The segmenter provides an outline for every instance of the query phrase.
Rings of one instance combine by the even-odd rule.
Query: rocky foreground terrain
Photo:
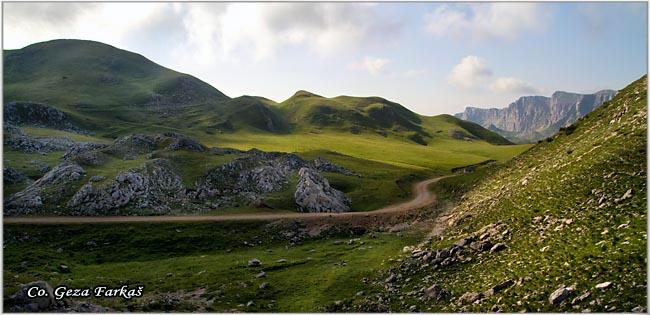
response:
[[[476,123],[492,131],[496,132],[514,142],[536,142],[554,134],[561,128],[571,125],[580,118],[594,110],[602,104],[612,99],[617,91],[609,90],[603,90],[592,94],[582,94],[557,91],[551,97],[539,96],[524,96],[512,103],[506,108],[492,108],[488,109],[472,107],[467,107],[464,112],[456,114],[458,118]]]
[[[498,312],[539,311],[606,312],[647,312],[647,207],[647,77],[645,76],[623,90],[613,99],[579,121],[518,157],[485,179],[460,198],[458,205],[440,218],[429,238],[418,246],[404,248],[404,256],[398,259],[392,268],[373,281],[368,290],[331,306],[330,310],[383,312],[387,311]]]
[[[5,108],[5,146],[21,152],[47,154],[53,151],[65,151],[58,165],[50,169],[45,169],[42,176],[5,200],[5,215],[11,216],[50,213],[62,213],[72,215],[106,215],[200,213],[212,209],[237,205],[263,205],[265,195],[286,189],[291,176],[297,176],[298,180],[294,195],[297,209],[303,212],[344,212],[350,210],[350,199],[342,192],[332,188],[320,172],[333,172],[356,177],[354,172],[322,158],[307,162],[295,154],[272,153],[255,150],[244,152],[237,150],[207,147],[193,139],[177,133],[153,134],[134,134],[118,138],[110,144],[74,141],[66,137],[36,137],[25,134],[19,126],[36,125],[76,131],[80,130],[61,112],[46,105],[39,104],[26,110],[12,105]],[[193,183],[184,183],[182,172],[169,159],[175,152],[231,157],[228,162],[210,168]],[[116,175],[110,178],[99,175],[89,176],[86,168],[97,169],[112,168],[114,161],[142,161],[139,167],[112,170]],[[5,184],[16,184],[30,180],[17,169],[4,168]]]

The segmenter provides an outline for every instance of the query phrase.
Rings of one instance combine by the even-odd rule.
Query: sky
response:
[[[603,89],[620,89],[647,72],[647,3],[257,3],[4,3],[3,8],[3,49],[18,49],[37,42],[63,38],[95,40],[138,53],[163,66],[198,77],[229,96],[256,95],[279,101],[285,100],[299,89],[330,97],[341,95],[378,96],[397,102],[418,113],[426,115],[461,112],[466,106],[485,107],[504,107],[524,95],[550,95],[556,90],[590,93]]]

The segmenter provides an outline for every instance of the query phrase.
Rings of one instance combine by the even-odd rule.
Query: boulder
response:
[[[492,287],[492,289],[495,293],[498,292],[502,291],[507,288],[513,285],[514,283],[515,282],[511,279],[506,280]]]
[[[424,290],[424,296],[427,298],[432,298],[438,300],[445,300],[450,298],[451,297],[451,293],[440,286],[436,284],[433,284],[433,285],[429,287]]]
[[[55,301],[53,289],[46,281],[37,281],[21,285],[19,290],[15,295],[11,297],[10,302],[13,306],[14,310],[18,311],[39,312],[51,310],[55,305]],[[38,287],[40,291],[41,289],[46,291],[47,296],[28,297],[28,292],[32,287]]]
[[[458,303],[462,305],[463,304],[470,304],[475,302],[483,298],[485,296],[481,293],[473,292],[467,292],[461,296],[458,300]]]
[[[307,167],[303,167],[298,171],[299,179],[294,197],[299,210],[302,212],[346,212],[350,210],[350,199],[342,192],[331,187],[328,181],[315,170]]]
[[[490,252],[492,253],[500,251],[505,249],[508,247],[503,243],[498,243],[496,244],[490,248]]]
[[[596,285],[595,288],[603,290],[608,289],[613,285],[613,283],[608,281],[607,282],[603,282]]]
[[[258,259],[254,258],[248,261],[248,266],[251,267],[258,267],[262,265],[261,261]]]
[[[574,290],[572,287],[562,287],[550,294],[549,299],[548,299],[550,303],[554,305],[558,305],[559,304],[565,300],[573,294]]]

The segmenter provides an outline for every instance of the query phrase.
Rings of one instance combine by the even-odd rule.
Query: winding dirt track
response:
[[[337,218],[346,219],[357,217],[366,217],[376,214],[395,214],[407,212],[429,206],[435,203],[437,197],[428,190],[428,186],[450,175],[428,179],[414,184],[413,189],[414,198],[409,201],[392,205],[372,211],[339,213],[280,213],[276,214],[260,213],[235,214],[217,215],[203,215],[195,216],[191,215],[183,216],[111,216],[91,217],[69,216],[61,216],[17,217],[3,217],[3,224],[73,224],[96,223],[123,223],[146,222],[182,222],[205,221],[239,221],[262,220],[296,219],[328,218],[333,219]]]

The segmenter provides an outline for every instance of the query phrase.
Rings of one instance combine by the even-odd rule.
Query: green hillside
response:
[[[55,40],[31,45],[21,49],[4,51],[4,103],[15,101],[36,102],[51,106],[66,113],[74,123],[103,141],[134,133],[150,133],[172,132],[183,133],[211,146],[229,146],[242,149],[255,148],[287,152],[305,152],[317,150],[328,150],[351,156],[415,169],[428,168],[443,170],[491,159],[504,161],[525,150],[528,146],[500,146],[509,142],[500,136],[479,126],[444,115],[429,117],[416,114],[401,105],[379,97],[360,97],[342,96],[327,98],[303,91],[280,103],[261,97],[243,96],[231,99],[213,87],[195,78],[160,66],[139,55],[97,42],[77,40]]]
[[[208,84],[188,75],[165,68],[152,62],[141,55],[119,49],[99,42],[76,40],[54,40],[35,44],[16,50],[5,50],[4,55],[4,99],[43,102],[83,111],[105,107],[134,106],[186,105],[210,101],[226,101],[228,97]]]
[[[305,91],[298,91],[291,97],[278,105],[289,121],[296,129],[311,132],[325,130],[347,131],[353,134],[366,133],[377,134],[386,137],[390,135],[398,136],[415,143],[426,145],[436,138],[446,138],[482,140],[494,144],[511,144],[506,139],[475,124],[466,122],[449,115],[443,115],[431,117],[419,115],[398,104],[379,97],[363,97],[339,96],[332,98],[327,98]]]
[[[404,310],[410,307],[424,311],[452,312],[461,311],[479,312],[494,311],[516,312],[520,311],[551,312],[563,311],[626,312],[645,309],[647,298],[647,237],[647,186],[647,75],[624,89],[612,100],[569,127],[562,129],[559,134],[542,142],[489,175],[461,197],[458,205],[438,225],[432,242],[423,244],[421,249],[434,251],[458,247],[451,261],[444,264],[424,258],[405,258],[404,262],[382,277],[374,289],[391,311]],[[355,309],[377,310],[377,296],[356,299]],[[434,283],[451,294],[436,300],[434,292],[428,297],[422,293]],[[384,291],[384,279],[391,273],[397,275],[396,290],[389,294]],[[550,301],[552,293],[563,288],[568,291],[568,298]],[[441,180],[440,185],[456,185],[463,181],[456,179]],[[504,245],[497,251],[493,246],[499,243]]]

